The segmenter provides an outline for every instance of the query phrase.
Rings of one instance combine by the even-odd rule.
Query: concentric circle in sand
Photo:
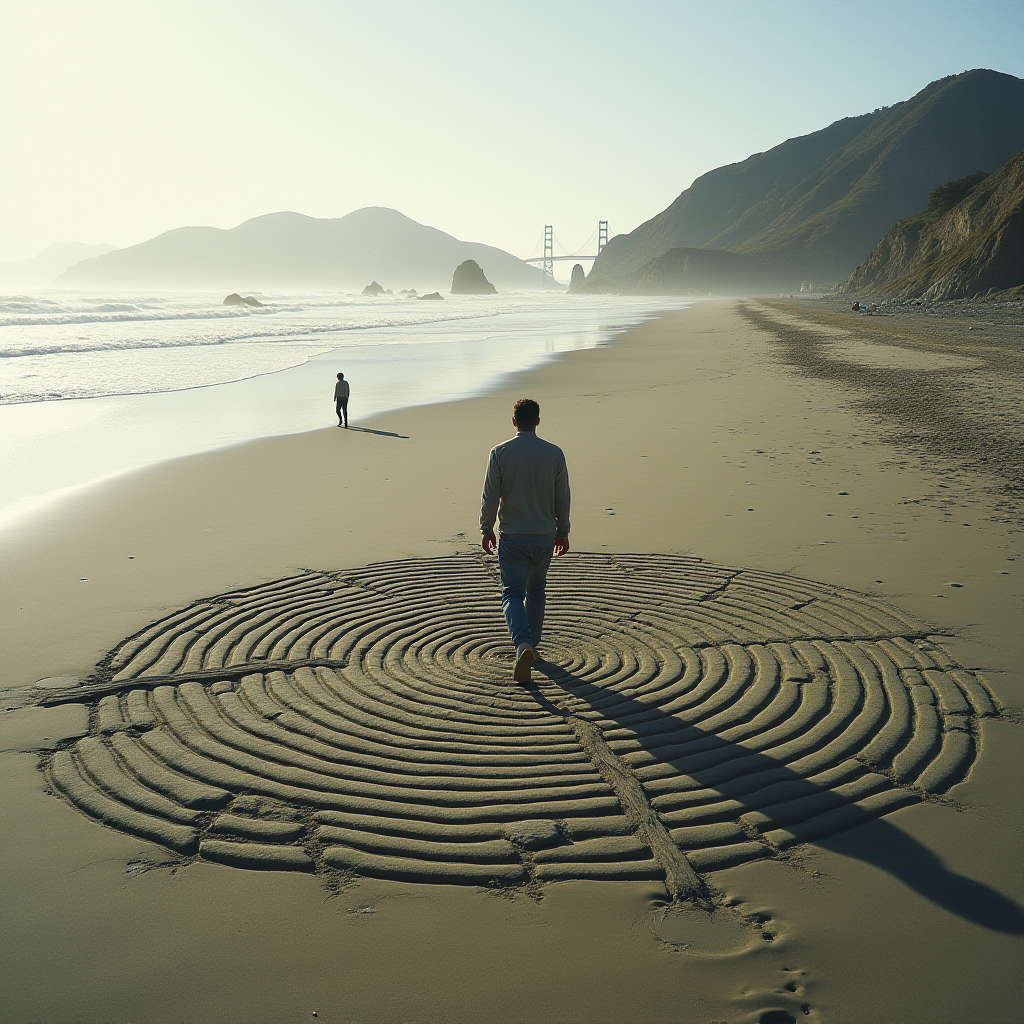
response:
[[[163,619],[118,647],[93,684],[43,701],[97,699],[89,736],[55,753],[46,768],[54,789],[79,809],[109,826],[191,855],[249,868],[332,869],[399,880],[508,886],[562,879],[663,879],[673,896],[700,896],[703,871],[776,855],[795,844],[838,832],[946,789],[964,776],[975,756],[974,719],[996,713],[984,684],[956,664],[926,628],[879,600],[809,581],[673,556],[572,554],[553,563],[549,579],[548,627],[531,690],[514,685],[494,563],[473,555],[392,562],[341,572],[309,572],[204,601]]]

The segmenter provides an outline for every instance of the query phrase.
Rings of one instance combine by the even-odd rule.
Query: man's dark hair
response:
[[[339,380],[343,379],[344,375],[344,374],[339,372],[337,375],[337,377]]]
[[[531,399],[520,399],[514,404],[513,413],[517,426],[521,430],[531,430],[535,428],[540,419],[540,408],[538,403]]]

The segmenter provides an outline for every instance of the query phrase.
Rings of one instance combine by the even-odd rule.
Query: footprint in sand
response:
[[[726,908],[717,908],[711,913],[687,904],[670,907],[654,915],[648,922],[651,931],[664,943],[684,953],[701,956],[717,956],[734,954],[757,944],[757,933],[743,919]]]

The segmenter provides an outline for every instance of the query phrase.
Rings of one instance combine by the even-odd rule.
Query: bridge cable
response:
[[[574,252],[570,252],[558,238],[555,234],[554,239],[562,250],[561,254],[573,258],[579,256],[587,249],[598,233],[596,228],[582,245]],[[582,258],[591,258],[585,256]]]

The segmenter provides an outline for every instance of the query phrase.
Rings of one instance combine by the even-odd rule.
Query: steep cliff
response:
[[[842,290],[854,294],[875,294],[906,298],[951,299],[972,298],[998,293],[1007,295],[1024,294],[1024,152],[1020,153],[945,212],[931,211],[900,222],[888,232],[865,261],[844,284]]]

